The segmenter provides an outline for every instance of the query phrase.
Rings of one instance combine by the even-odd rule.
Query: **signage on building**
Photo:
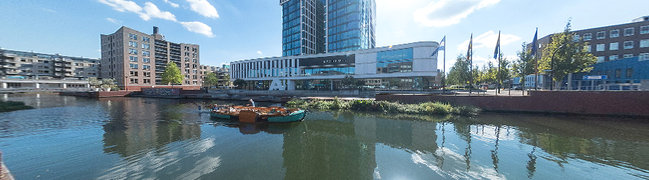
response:
[[[583,80],[603,80],[607,79],[607,75],[585,75],[587,76],[583,76]]]
[[[334,66],[339,65],[354,64],[355,62],[355,56],[356,55],[352,54],[350,55],[329,56],[323,57],[309,58],[305,58],[301,59],[299,65],[302,66],[323,66],[332,65]]]

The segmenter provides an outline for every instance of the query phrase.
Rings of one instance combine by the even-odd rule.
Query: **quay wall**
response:
[[[444,102],[455,105],[475,106],[485,111],[508,112],[558,113],[565,114],[596,115],[619,116],[638,116],[649,117],[649,91],[532,91],[529,96],[459,96],[437,95],[419,95],[397,94],[377,94],[375,98],[378,100],[406,103],[420,103],[432,101]]]

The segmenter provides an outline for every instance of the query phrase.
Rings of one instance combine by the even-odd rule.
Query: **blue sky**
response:
[[[98,58],[100,57],[100,34],[111,34],[123,25],[150,34],[153,26],[158,26],[168,41],[199,44],[201,49],[201,64],[218,65],[237,60],[281,55],[281,8],[276,0],[75,0],[1,0],[0,5],[0,48]],[[539,37],[562,31],[568,19],[572,19],[573,29],[582,29],[630,22],[634,18],[649,15],[649,0],[593,1],[589,0],[377,0],[377,30],[376,35],[377,47],[419,41],[440,41],[445,34],[447,38],[447,70],[452,65],[457,55],[466,53],[466,48],[470,34],[474,33],[474,62],[480,65],[492,60],[493,53],[498,30],[502,31],[502,50],[505,56],[513,58],[523,42],[531,42],[535,28],[539,27]],[[442,67],[442,59],[440,55],[438,68]]]

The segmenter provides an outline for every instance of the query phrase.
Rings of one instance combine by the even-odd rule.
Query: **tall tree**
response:
[[[214,72],[210,72],[204,77],[203,84],[204,86],[208,88],[215,86],[217,86],[219,82],[219,80]]]
[[[465,57],[461,55],[459,55],[456,60],[456,61],[449,71],[447,81],[450,84],[460,85],[464,85],[469,84],[469,83],[471,76],[469,65],[469,63]]]
[[[587,43],[579,40],[575,40],[575,34],[571,32],[571,23],[569,20],[563,32],[558,34],[552,35],[551,41],[543,50],[543,55],[540,64],[540,70],[544,71],[549,70],[553,78],[554,82],[561,83],[564,77],[571,73],[584,72],[590,71],[593,68],[590,66],[597,62],[596,57],[589,53],[586,48]]]
[[[164,71],[162,75],[162,83],[165,84],[172,84],[170,85],[177,84],[181,84],[184,78],[180,70],[174,62],[170,61],[171,62],[168,62]]]
[[[525,89],[525,78],[526,76],[534,73],[535,67],[535,63],[534,58],[531,53],[531,50],[528,49],[526,44],[525,41],[522,45],[521,51],[518,52],[518,59],[516,59],[513,63],[512,67],[513,73],[515,77],[520,77],[520,83],[524,92]]]

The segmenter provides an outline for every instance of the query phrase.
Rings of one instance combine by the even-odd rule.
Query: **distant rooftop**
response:
[[[649,16],[642,16],[644,17],[640,17],[632,20],[632,22],[636,22],[649,21]]]

